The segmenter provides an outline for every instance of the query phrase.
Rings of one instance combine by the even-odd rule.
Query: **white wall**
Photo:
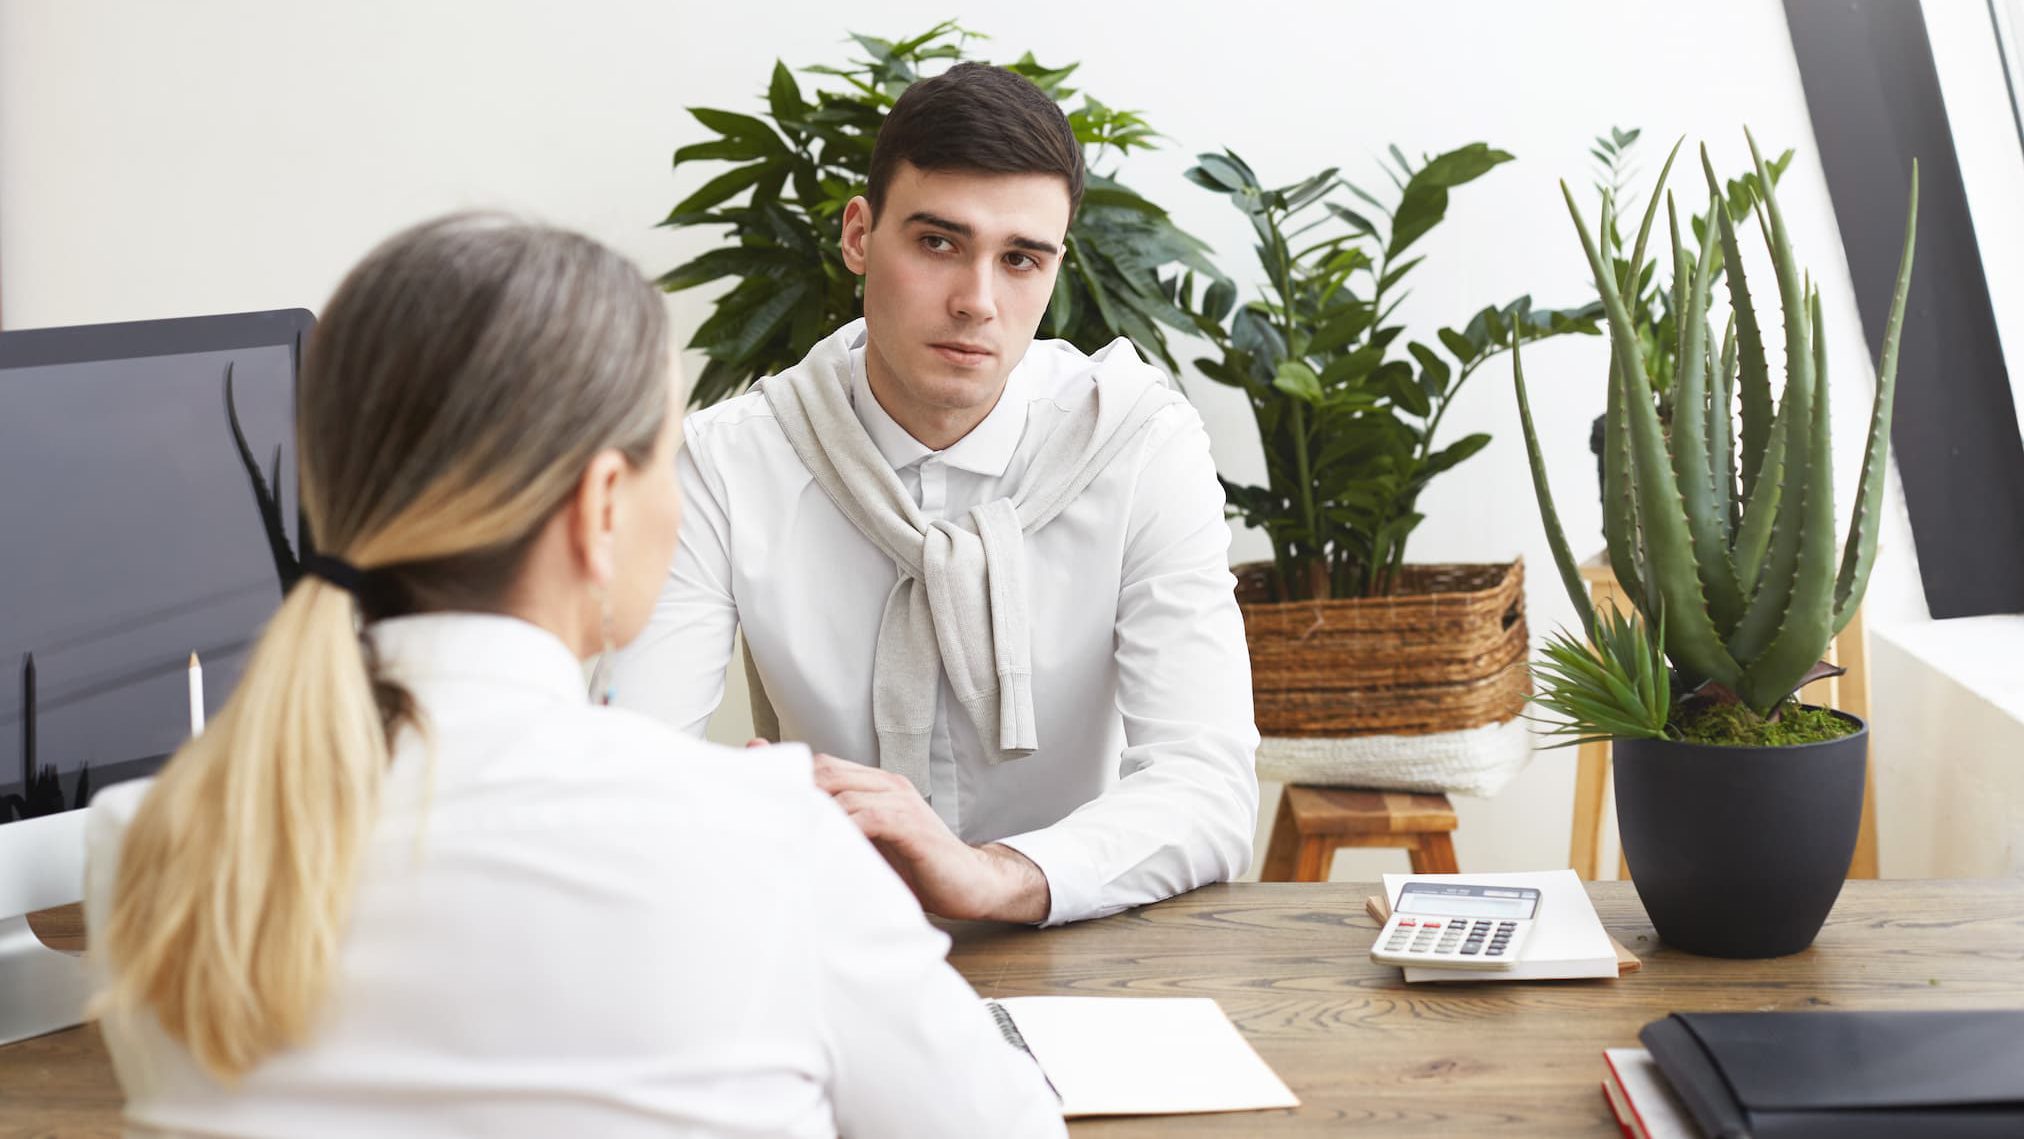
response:
[[[797,65],[840,59],[847,29],[894,37],[924,29],[950,12],[947,3],[877,0],[850,6],[783,0],[764,4],[371,2],[0,0],[0,291],[9,328],[319,304],[347,266],[390,230],[435,212],[471,205],[508,206],[589,231],[658,272],[706,246],[704,236],[650,228],[701,174],[669,175],[670,151],[704,134],[680,109],[693,104],[753,109],[775,57]],[[1457,194],[1402,314],[1417,335],[1527,291],[1541,304],[1579,304],[1590,286],[1556,183],[1567,177],[1590,202],[1588,140],[1612,125],[1643,126],[1648,174],[1675,136],[1708,141],[1725,176],[1742,169],[1745,122],[1766,146],[1800,149],[1781,193],[1798,248],[1823,287],[1848,487],[1867,407],[1863,342],[1780,6],[1775,0],[1722,0],[1694,6],[1585,0],[1508,4],[1337,0],[1237,10],[1214,3],[1029,3],[980,9],[966,19],[1006,58],[1030,49],[1046,62],[1083,61],[1082,82],[1110,104],[1144,109],[1172,148],[1130,161],[1123,176],[1221,251],[1221,262],[1244,282],[1256,282],[1247,233],[1235,211],[1179,177],[1195,151],[1234,146],[1268,179],[1289,181],[1332,163],[1372,183],[1386,143],[1418,154],[1485,139],[1520,159]],[[1446,432],[1492,431],[1497,442],[1426,495],[1419,560],[1528,559],[1532,625],[1541,634],[1571,619],[1540,532],[1505,368],[1488,367],[1450,413]],[[1604,345],[1593,340],[1546,345],[1528,354],[1541,430],[1572,539],[1583,552],[1600,544],[1587,425],[1601,407]],[[1543,755],[1497,800],[1461,803],[1460,858],[1477,869],[1560,864],[1567,850],[1572,754]],[[1189,386],[1208,419],[1219,463],[1231,478],[1259,479],[1263,464],[1242,401],[1198,378]],[[1346,854],[1339,874],[1364,878],[1399,863],[1395,853]],[[669,300],[684,335],[706,315],[707,294]],[[718,718],[723,738],[743,737],[735,708]],[[1256,558],[1267,546],[1246,532],[1235,553]]]

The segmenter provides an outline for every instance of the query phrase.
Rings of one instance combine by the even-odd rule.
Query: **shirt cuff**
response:
[[[996,840],[1032,861],[1047,880],[1050,894],[1049,912],[1041,927],[1054,926],[1092,916],[1097,907],[1098,882],[1096,874],[1077,840],[1062,832],[1058,825]]]

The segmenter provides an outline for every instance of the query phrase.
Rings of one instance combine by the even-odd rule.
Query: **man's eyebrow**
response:
[[[1008,244],[1014,248],[1032,252],[1054,255],[1061,252],[1060,247],[1052,243],[1036,239],[1019,236],[1015,236],[1009,239]]]
[[[942,217],[926,211],[916,211],[905,220],[907,224],[920,224],[946,231],[967,239],[975,236],[975,229],[967,224]],[[1057,244],[1038,239],[1015,235],[1007,240],[1007,244],[1014,248],[1032,252],[1048,254],[1058,254],[1062,251]]]

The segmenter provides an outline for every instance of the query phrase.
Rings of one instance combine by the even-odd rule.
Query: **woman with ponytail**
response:
[[[87,913],[103,988],[98,1005],[136,1134],[224,1136],[1059,1135],[1058,1107],[1031,1061],[1005,1045],[904,886],[811,779],[805,749],[742,754],[699,743],[586,695],[584,663],[630,640],[645,624],[672,557],[680,513],[673,465],[679,408],[661,299],[630,263],[583,236],[495,217],[456,216],[409,229],[373,251],[339,286],[308,346],[297,402],[301,508],[320,549],[258,640],[226,708],[151,781],[107,788],[93,804]]]

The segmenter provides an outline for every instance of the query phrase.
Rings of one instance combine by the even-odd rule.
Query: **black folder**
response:
[[[1647,1025],[1639,1036],[1704,1135],[1711,1139],[1905,1139],[2013,1139],[2024,1134],[2024,1011],[1679,1013]]]

